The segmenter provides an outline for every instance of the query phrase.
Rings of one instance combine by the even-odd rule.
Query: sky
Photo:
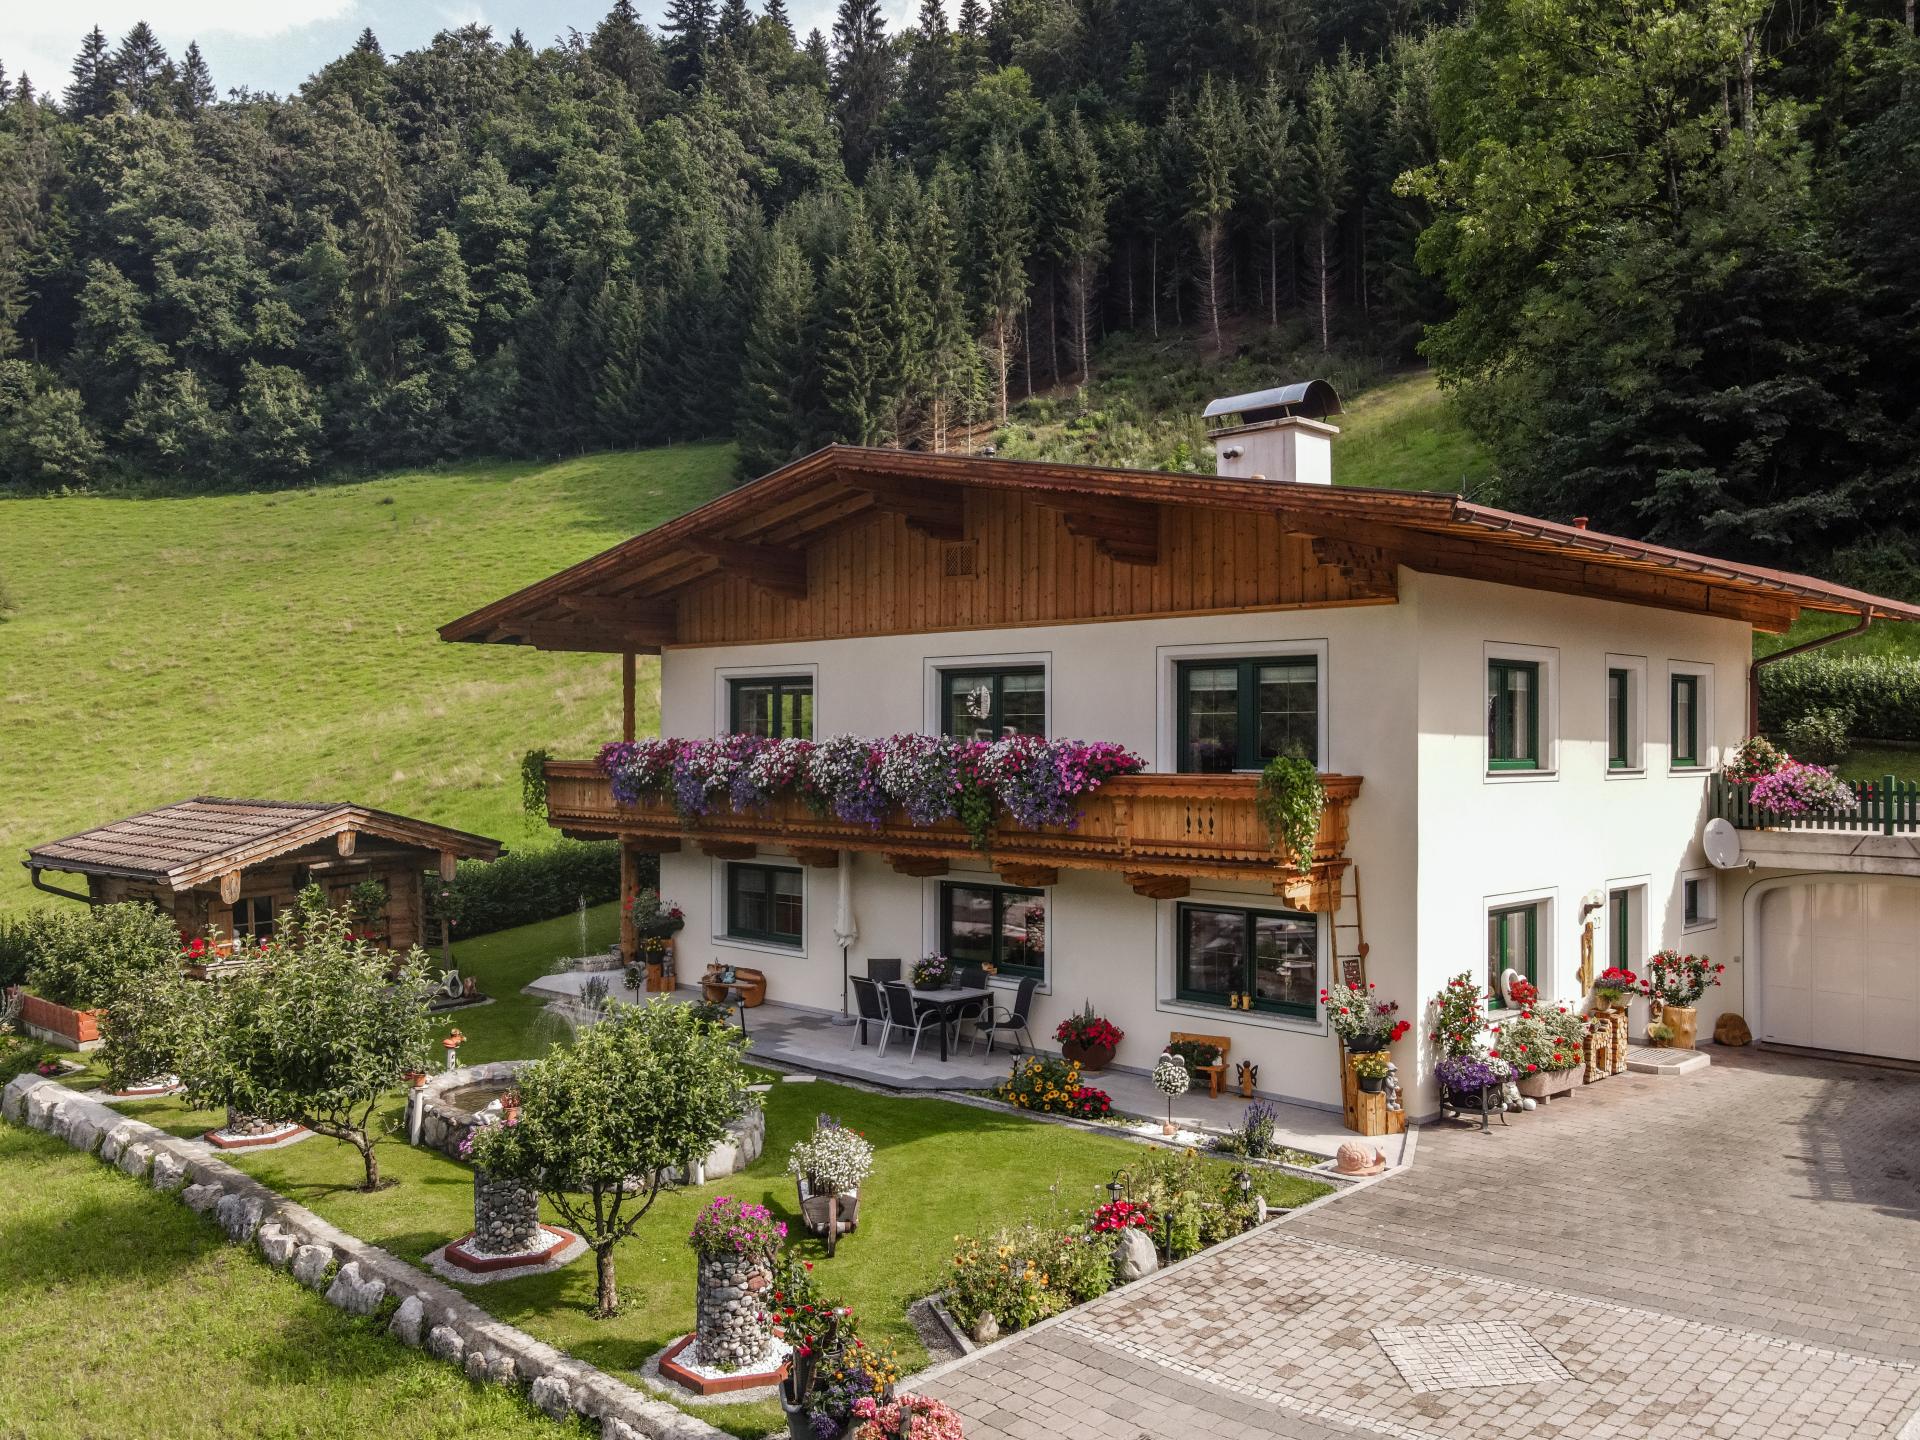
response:
[[[96,22],[115,43],[136,20],[145,19],[175,58],[197,39],[221,95],[238,86],[289,93],[316,69],[348,48],[364,26],[371,26],[389,54],[416,48],[438,31],[474,22],[490,25],[502,40],[518,27],[538,46],[571,28],[589,31],[608,8],[607,0],[349,0],[82,0],[72,11],[27,0],[0,2],[0,60],[10,77],[29,74],[38,90],[64,88],[82,38]],[[834,0],[788,0],[789,12],[801,37],[814,26],[830,34]],[[911,22],[918,7],[912,0],[883,0],[882,7],[894,31]],[[656,27],[666,0],[640,0],[636,7],[649,25]]]

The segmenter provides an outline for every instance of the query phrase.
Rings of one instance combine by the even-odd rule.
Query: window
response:
[[[729,730],[730,734],[774,738],[812,739],[813,734],[813,680],[809,675],[739,678],[729,680]]]
[[[1542,770],[1540,735],[1540,712],[1541,667],[1540,662],[1498,659],[1488,662],[1488,712],[1489,766],[1496,770]]]
[[[231,938],[248,938],[258,941],[271,940],[275,931],[275,923],[271,899],[265,897],[242,898],[231,910]]]
[[[1623,668],[1609,668],[1607,679],[1607,720],[1608,764],[1610,769],[1627,769],[1633,766],[1630,717],[1630,700],[1632,672]]]
[[[1036,665],[988,669],[941,670],[941,721],[943,734],[956,738],[996,740],[1012,734],[1044,737],[1046,730],[1045,668]]]
[[[1038,890],[944,882],[940,888],[940,941],[942,952],[959,966],[993,965],[1001,976],[1045,978],[1047,898]]]
[[[1262,659],[1178,662],[1178,765],[1184,773],[1216,773],[1260,769],[1275,756],[1294,752],[1316,765],[1320,762],[1318,661],[1313,655]]]
[[[798,869],[750,863],[729,863],[726,876],[726,934],[730,938],[797,947],[803,942],[802,874]]]
[[[1675,767],[1695,767],[1701,765],[1700,722],[1700,703],[1701,677],[1696,674],[1673,674],[1671,678],[1670,712],[1671,736],[1670,764]]]
[[[1714,924],[1716,917],[1716,886],[1714,877],[1708,874],[1682,878],[1683,929],[1705,928]]]
[[[1178,966],[1176,990],[1178,999],[1233,1008],[1237,998],[1242,1009],[1315,1017],[1319,985],[1318,918],[1311,913],[1265,911],[1182,904],[1177,913]]]
[[[1488,915],[1488,947],[1487,988],[1489,1009],[1504,1008],[1507,1003],[1502,983],[1503,974],[1510,969],[1531,983],[1538,985],[1539,904],[1528,904],[1491,910]]]

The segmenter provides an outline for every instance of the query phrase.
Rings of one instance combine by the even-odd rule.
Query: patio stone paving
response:
[[[922,1387],[960,1407],[972,1440],[1127,1440],[1193,1433],[1225,1436],[1564,1437],[1676,1440],[1693,1436],[1917,1440],[1920,1418],[1920,1075],[1716,1047],[1711,1068],[1688,1077],[1619,1076],[1485,1134],[1449,1125],[1426,1129],[1410,1171],[1329,1202],[936,1372]]]

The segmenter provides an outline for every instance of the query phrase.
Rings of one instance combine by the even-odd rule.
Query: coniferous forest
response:
[[[734,436],[748,475],[834,439],[946,449],[1029,394],[1096,379],[1104,336],[1177,332],[1220,354],[1272,330],[1305,347],[1432,364],[1492,454],[1505,503],[1690,547],[1829,568],[1886,589],[1911,590],[1920,490],[1920,59],[1911,0],[1783,5],[1746,0],[1105,0],[925,0],[911,29],[890,30],[875,0],[841,0],[830,34],[796,35],[782,0],[670,0],[656,28],[620,0],[596,27],[540,42],[471,25],[391,56],[371,30],[287,97],[220,87],[195,46],[170,56],[147,26],[82,38],[69,77],[0,74],[0,480],[15,487],[227,488],[478,455],[543,456]]]

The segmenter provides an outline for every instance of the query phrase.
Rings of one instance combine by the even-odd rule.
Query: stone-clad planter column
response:
[[[698,1262],[697,1313],[697,1355],[702,1366],[750,1371],[758,1368],[771,1349],[772,1323],[767,1304],[772,1283],[771,1255],[763,1253],[705,1257]]]
[[[538,1219],[539,1194],[532,1185],[516,1179],[493,1177],[481,1169],[475,1169],[473,1189],[474,1227],[465,1247],[476,1253],[489,1256],[523,1255],[551,1244]]]

